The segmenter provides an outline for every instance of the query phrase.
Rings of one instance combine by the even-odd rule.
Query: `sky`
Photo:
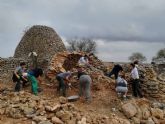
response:
[[[128,57],[134,52],[140,52],[147,57],[148,62],[150,62],[152,57],[156,55],[157,51],[165,47],[165,15],[164,17],[165,9],[165,0],[99,0],[0,0],[0,57],[8,57],[13,56],[16,47],[20,41],[24,33],[24,31],[34,25],[44,25],[49,26],[55,29],[55,30],[65,42],[65,39],[69,39],[77,37],[82,38],[91,38],[96,40],[97,46],[97,56],[104,61],[128,61]]]

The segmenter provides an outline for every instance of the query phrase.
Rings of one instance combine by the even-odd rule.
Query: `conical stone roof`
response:
[[[37,25],[36,25],[32,27],[25,33],[17,47],[16,46],[14,57],[17,58],[22,58],[27,59],[30,52],[36,52],[38,56],[39,59],[50,58],[56,53],[59,52],[66,51],[66,49],[61,39],[58,35],[54,30],[53,28],[45,26]]]

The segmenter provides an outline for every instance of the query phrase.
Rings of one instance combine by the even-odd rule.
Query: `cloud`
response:
[[[102,39],[106,42],[121,41],[132,41],[161,42],[165,42],[164,28],[165,16],[164,17],[165,7],[165,0],[102,0],[101,2],[96,0],[32,0],[1,0],[0,3],[0,30],[0,39],[1,47],[0,56],[10,56],[14,54],[14,50],[21,39],[24,30],[28,27],[38,24],[50,26],[54,28],[60,36],[67,38],[78,37],[87,37],[97,39]]]
[[[98,49],[98,55],[101,60],[106,61],[122,62],[126,62],[128,61],[128,57],[133,53],[138,52],[142,53],[143,55],[147,57],[147,62],[151,62],[152,59],[160,49],[164,48],[165,44],[165,43],[161,42],[151,42],[153,43],[145,42],[127,42],[129,41],[125,42],[121,41],[115,42],[109,42],[102,40],[96,40],[97,45]]]

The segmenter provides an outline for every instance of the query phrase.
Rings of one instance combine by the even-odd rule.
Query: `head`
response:
[[[137,61],[136,59],[133,64],[138,65],[139,63],[138,59]]]
[[[88,58],[88,56],[86,55],[84,55],[84,59],[87,60]]]
[[[43,74],[43,70],[40,68],[38,68],[38,73],[41,77]]]
[[[26,67],[26,63],[25,62],[21,62],[20,65],[23,69],[24,68]]]
[[[136,64],[132,63],[130,65],[132,69],[136,66],[134,65]]]

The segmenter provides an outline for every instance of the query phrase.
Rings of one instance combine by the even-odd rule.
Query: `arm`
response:
[[[42,79],[40,75],[37,77],[37,80],[40,82],[42,82]]]
[[[18,74],[18,70],[20,69],[16,68],[14,72],[14,73],[19,80],[20,76]]]

